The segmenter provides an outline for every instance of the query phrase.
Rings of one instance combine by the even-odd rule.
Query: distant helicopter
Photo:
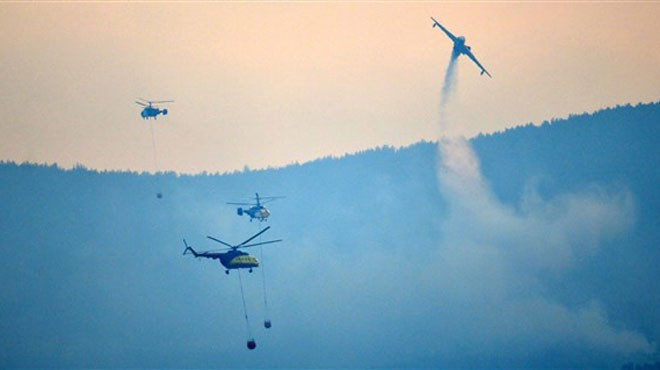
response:
[[[284,196],[260,197],[258,193],[255,193],[255,197],[256,203],[248,203],[230,202],[226,203],[232,205],[237,205],[252,206],[248,209],[240,208],[242,207],[237,208],[237,213],[240,217],[241,215],[246,214],[250,217],[250,221],[257,219],[262,222],[267,220],[271,213],[263,204],[270,202],[277,199],[284,198]]]
[[[257,258],[244,252],[238,250],[238,249],[251,247],[283,241],[281,239],[249,244],[248,243],[271,228],[270,226],[265,228],[245,241],[237,245],[231,245],[214,237],[208,236],[206,237],[228,247],[228,249],[217,251],[196,252],[193,248],[188,245],[185,239],[183,240],[185,245],[184,256],[189,251],[196,257],[201,257],[215,259],[219,259],[221,264],[226,268],[225,273],[229,275],[229,270],[234,269],[248,268],[251,273],[253,268],[259,267],[259,262]]]
[[[162,109],[162,110],[152,104],[157,103],[159,104],[164,103],[171,103],[175,101],[171,100],[155,101],[151,101],[141,98],[136,98],[140,101],[135,101],[135,103],[144,107],[141,113],[142,118],[145,119],[153,118],[156,119],[159,114],[168,115],[168,109]]]

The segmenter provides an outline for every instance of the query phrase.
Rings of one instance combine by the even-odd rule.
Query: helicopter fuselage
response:
[[[281,242],[281,239],[259,242],[250,244],[250,242],[271,228],[268,226],[245,241],[237,245],[231,245],[221,240],[211,236],[207,236],[207,238],[224,245],[230,248],[223,251],[210,251],[198,252],[188,245],[185,239],[183,241],[185,246],[184,255],[189,252],[197,258],[203,257],[204,258],[217,259],[226,269],[227,275],[230,269],[235,269],[248,268],[252,273],[252,268],[260,266],[259,260],[255,257],[237,249],[246,248],[274,243]]]
[[[270,215],[270,211],[265,207],[261,205],[257,205],[247,209],[239,208],[237,210],[237,215],[241,216],[246,213],[250,218],[250,222],[252,219],[257,219],[260,221],[265,221]]]
[[[227,269],[253,268],[259,266],[259,262],[257,258],[247,253],[241,251],[235,250],[231,250],[227,252],[219,254],[220,263]]]
[[[270,216],[270,213],[268,209],[262,206],[256,206],[251,208],[246,211],[246,212],[251,218],[255,218],[260,220],[261,222]]]
[[[143,119],[153,118],[156,119],[159,114],[167,115],[168,112],[166,108],[162,110],[158,108],[151,106],[147,106],[142,110],[141,115]]]

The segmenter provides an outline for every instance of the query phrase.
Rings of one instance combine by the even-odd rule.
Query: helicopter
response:
[[[241,215],[246,214],[250,217],[250,221],[257,218],[260,222],[267,221],[267,219],[271,213],[263,204],[270,202],[277,199],[284,198],[284,196],[260,197],[258,193],[255,193],[255,197],[256,203],[247,203],[231,202],[227,202],[227,204],[234,205],[238,205],[251,206],[247,209],[241,208],[242,207],[237,208],[237,213],[240,217]]]
[[[148,119],[152,117],[156,119],[159,114],[168,115],[168,109],[162,109],[162,110],[152,104],[157,103],[159,104],[164,103],[171,103],[175,101],[171,100],[155,101],[151,101],[141,98],[136,98],[140,101],[135,101],[135,103],[144,107],[142,111],[141,110],[141,115],[143,119]]]
[[[183,239],[185,247],[184,255],[190,252],[197,258],[200,257],[215,259],[219,259],[221,264],[226,268],[225,273],[229,275],[229,270],[236,269],[247,268],[251,273],[253,268],[259,267],[259,262],[257,258],[245,252],[239,251],[238,249],[251,247],[279,242],[281,242],[281,239],[249,244],[248,243],[271,228],[270,225],[243,242],[237,245],[232,245],[211,236],[207,236],[207,238],[229,247],[228,248],[220,251],[214,251],[196,252],[192,247],[188,245],[185,239]]]

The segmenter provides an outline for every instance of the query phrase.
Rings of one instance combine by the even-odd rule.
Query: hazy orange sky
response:
[[[189,172],[210,172],[283,165],[385,145],[399,146],[438,138],[440,90],[453,44],[432,24],[431,15],[457,35],[464,35],[476,56],[494,76],[489,80],[464,56],[459,61],[458,89],[452,112],[452,131],[469,137],[481,132],[488,133],[519,125],[622,104],[660,100],[660,3],[478,2],[383,3],[378,2],[201,3],[0,3],[0,160],[58,163],[66,168],[79,163],[92,168],[154,171],[150,123],[142,120],[135,98],[174,99],[169,115],[155,122],[159,169]]]

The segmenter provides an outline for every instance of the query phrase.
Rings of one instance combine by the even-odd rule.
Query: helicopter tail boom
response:
[[[196,257],[200,256],[199,255],[195,250],[190,247],[186,247],[186,249],[185,249],[183,254],[185,255],[189,253],[187,252],[190,251],[192,255],[193,254]]]

